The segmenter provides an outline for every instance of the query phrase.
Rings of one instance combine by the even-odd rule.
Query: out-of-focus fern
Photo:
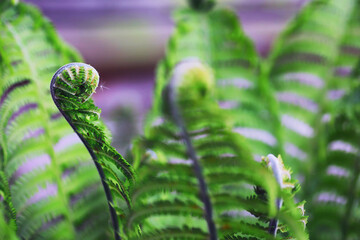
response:
[[[310,204],[311,217],[309,224],[310,233],[313,238],[320,239],[339,239],[343,240],[352,239],[358,239],[360,235],[359,227],[360,215],[359,199],[360,188],[359,184],[360,168],[360,150],[359,146],[360,132],[360,126],[359,122],[360,114],[360,92],[359,79],[360,60],[354,72],[356,72],[355,82],[353,85],[353,91],[345,96],[342,100],[337,103],[337,113],[333,116],[333,120],[328,124],[327,145],[327,149],[326,162],[319,164],[317,171],[316,182],[314,182],[316,191],[313,191],[313,195]]]
[[[277,218],[287,226],[296,239],[307,239],[303,223],[298,219],[302,217],[293,201],[292,196],[281,190],[270,170],[254,160],[243,138],[239,135],[231,131],[232,125],[231,119],[218,106],[214,98],[214,84],[212,75],[208,68],[197,61],[188,60],[180,63],[175,67],[168,85],[164,88],[161,121],[155,122],[148,130],[147,136],[139,140],[134,144],[135,164],[138,168],[138,181],[131,193],[133,208],[128,218],[125,226],[131,239],[275,239],[272,235],[267,232],[269,222],[258,220],[250,211],[255,211],[268,219]],[[259,186],[265,190],[267,194],[268,201],[252,198],[254,185]],[[288,207],[282,208],[277,214],[276,203],[276,198],[282,198]]]
[[[81,58],[58,37],[51,24],[41,14],[36,8],[23,3],[13,5],[8,1],[1,1],[0,16],[0,177],[0,205],[4,206],[2,210],[8,225],[17,225],[17,236],[22,239],[103,239],[107,237],[109,215],[106,211],[106,200],[96,171],[84,146],[75,142],[72,136],[72,130],[61,116],[51,100],[49,89],[49,82],[55,70],[66,63]]]
[[[16,240],[20,239],[16,236],[16,231],[13,226],[6,221],[6,217],[3,215],[4,213],[3,205],[0,202],[0,239],[12,240]]]
[[[186,8],[178,10],[175,14],[176,28],[169,41],[165,59],[159,65],[157,77],[153,117],[157,115],[161,105],[161,93],[173,68],[179,61],[189,58],[195,58],[211,66],[215,75],[216,89],[215,96],[220,105],[234,120],[233,131],[242,135],[248,139],[251,150],[257,160],[270,152],[281,153],[281,145],[278,132],[279,122],[274,115],[276,111],[272,108],[276,107],[269,92],[267,81],[260,81],[258,74],[258,57],[251,41],[244,33],[239,25],[238,18],[234,12],[228,9],[215,8],[211,9],[196,9]]]
[[[4,216],[4,221],[6,221],[8,225],[12,227],[13,231],[17,229],[16,220],[16,211],[13,206],[13,203],[11,197],[10,187],[8,181],[4,172],[0,170],[0,203],[2,206],[1,211],[5,211],[0,214],[1,217]]]
[[[328,92],[327,97],[330,100],[335,100],[339,99],[347,92],[351,91],[352,84],[351,83],[351,74],[352,74],[357,62],[360,57],[360,13],[358,10],[360,7],[360,1],[357,0],[352,12],[351,16],[346,28],[345,34],[343,35],[341,43],[339,47],[338,54],[336,60],[335,68],[333,70],[333,75],[331,79],[327,85]]]
[[[354,75],[355,66],[360,58],[360,47],[359,43],[360,33],[360,11],[353,11],[351,17],[341,41],[336,59],[335,65],[333,69],[331,69],[332,73],[327,84],[327,93],[328,105],[327,112],[323,118],[323,124],[325,124],[333,118],[332,113],[340,106],[338,102],[344,94],[352,92],[354,87],[352,83]],[[314,162],[310,174],[305,179],[303,186],[306,188],[307,194],[312,195],[317,191],[316,184],[318,180],[323,175],[318,172],[323,172],[324,164],[326,164],[326,157],[320,157],[318,158],[314,158]],[[354,9],[359,9],[360,5],[360,1],[356,1]],[[326,152],[326,144],[324,144],[324,149]],[[322,134],[322,138],[326,136],[326,134]]]
[[[354,6],[354,0],[314,0],[304,7],[276,42],[270,57],[270,64],[265,71],[275,91],[279,104],[279,112],[284,131],[284,149],[287,154],[285,158],[296,174],[303,172],[307,173],[311,167],[310,155],[315,153],[316,158],[324,153],[320,141],[314,137],[319,133],[323,112],[326,107],[326,88],[329,83],[337,57],[338,49],[344,34],[348,20]],[[307,160],[307,164],[302,163]]]
[[[132,168],[124,158],[111,146],[108,138],[105,133],[104,128],[99,120],[101,110],[95,106],[91,96],[95,91],[99,82],[99,76],[96,70],[89,65],[78,63],[71,63],[62,67],[55,73],[51,82],[51,94],[56,105],[77,134],[78,134],[90,153],[100,174],[109,203],[109,205],[115,230],[115,238],[119,240],[118,232],[119,225],[117,219],[118,215],[122,220],[125,214],[130,208],[131,203],[128,193],[128,189],[134,178],[134,173]]]

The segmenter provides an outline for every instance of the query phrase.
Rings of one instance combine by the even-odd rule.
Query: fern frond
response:
[[[234,132],[246,137],[254,157],[259,161],[263,155],[273,152],[281,153],[282,148],[279,130],[280,124],[275,115],[274,101],[267,83],[259,75],[258,56],[251,41],[242,30],[235,12],[228,9],[215,8],[207,11],[200,11],[196,9],[184,8],[175,12],[176,28],[169,41],[165,59],[159,64],[157,76],[154,105],[153,111],[150,115],[150,124],[155,121],[162,102],[161,94],[168,81],[172,70],[179,62],[188,59],[196,59],[212,67],[215,77],[215,97],[220,105],[234,122]]]
[[[336,61],[335,67],[333,71],[332,77],[327,87],[328,90],[327,97],[330,100],[337,100],[341,98],[346,93],[352,91],[351,87],[352,78],[352,74],[354,71],[359,58],[360,58],[360,45],[358,40],[360,37],[360,15],[359,11],[354,10],[351,15],[346,28],[339,47],[338,54]],[[360,1],[356,1],[354,9],[359,9],[360,5]]]
[[[201,229],[202,235],[218,239],[230,239],[239,235],[250,235],[255,239],[274,239],[271,235],[267,233],[266,226],[249,212],[254,209],[271,219],[277,215],[276,198],[283,195],[270,170],[253,160],[252,156],[243,138],[237,134],[231,131],[232,125],[223,110],[219,108],[214,98],[214,84],[211,72],[208,68],[196,61],[186,61],[178,64],[174,71],[169,84],[164,90],[161,120],[156,122],[148,131],[147,136],[142,139],[138,139],[134,148],[139,178],[131,193],[134,206],[127,220],[127,231],[130,238],[140,238],[158,234],[167,240],[167,233],[176,227],[183,234],[189,234],[192,228]],[[297,239],[307,239],[303,226],[299,227],[288,210],[280,213],[278,217],[286,223],[295,223],[287,227],[292,228]],[[253,194],[252,186],[259,185],[268,193],[268,203],[248,198]],[[212,222],[215,226],[217,231],[210,231]],[[285,197],[287,203],[293,201]],[[200,184],[202,180],[205,185]]]
[[[64,64],[81,58],[69,46],[63,43],[54,30],[52,24],[35,8],[22,2],[15,5],[9,4],[1,4],[0,13],[0,118],[0,155],[1,191],[3,195],[5,216],[16,220],[17,236],[22,239],[77,239],[85,233],[94,233],[90,239],[102,239],[107,235],[108,227],[107,219],[110,215],[101,209],[106,206],[106,200],[103,195],[99,179],[96,170],[88,166],[90,157],[86,150],[72,134],[71,129],[63,119],[57,117],[59,112],[51,101],[48,85],[54,71]],[[94,205],[83,202],[73,206],[73,200],[86,195],[88,191],[93,191]],[[84,209],[91,212],[82,216],[75,214],[75,211],[84,211]],[[67,190],[67,184],[70,179],[74,185],[71,190]],[[92,228],[93,224],[98,225],[99,229]],[[80,170],[85,166],[84,171]]]
[[[354,0],[339,1],[335,0],[315,0],[306,5],[291,22],[288,28],[284,31],[276,42],[269,59],[269,64],[265,69],[266,75],[275,91],[275,95],[279,102],[279,114],[284,130],[284,149],[286,153],[285,159],[296,174],[301,173],[307,175],[314,161],[309,161],[313,154],[316,159],[323,154],[322,143],[317,136],[322,135],[321,121],[327,106],[326,101],[326,92],[339,51],[339,47],[343,38],[349,17],[354,8]]]
[[[281,155],[277,158],[270,153],[266,158],[263,159],[264,164],[270,169],[271,169],[278,184],[283,191],[283,198],[279,197],[277,200],[277,208],[279,212],[279,216],[285,218],[288,224],[280,224],[278,228],[278,219],[269,219],[260,215],[260,219],[263,221],[269,222],[269,227],[268,231],[275,236],[280,229],[280,236],[283,238],[294,238],[295,233],[291,231],[295,230],[290,228],[286,225],[290,225],[294,224],[300,227],[306,228],[307,218],[305,215],[304,204],[306,202],[302,202],[295,204],[294,200],[295,194],[300,190],[300,186],[295,180],[291,179],[291,171],[285,167]],[[267,200],[266,192],[265,192],[260,188],[257,187],[255,190],[257,198],[263,201]],[[287,216],[283,215],[284,211],[285,212],[290,215]]]
[[[336,239],[355,239],[359,238],[360,234],[355,226],[358,225],[360,209],[358,204],[359,194],[359,179],[360,173],[359,144],[360,129],[359,120],[359,97],[360,91],[358,82],[359,78],[359,73],[353,81],[356,81],[356,86],[352,92],[347,94],[342,100],[337,103],[337,111],[334,115],[332,121],[327,124],[329,130],[326,136],[327,150],[326,161],[318,165],[317,174],[314,178],[317,191],[312,194],[311,204],[309,209],[312,214],[309,224],[310,234],[318,239],[325,239],[329,238]]]
[[[0,215],[3,219],[5,225],[10,224],[8,225],[12,225],[13,229],[12,230],[16,231],[17,226],[16,225],[16,210],[14,209],[10,191],[9,186],[9,184],[4,172],[0,171],[0,211],[1,209]]]
[[[100,110],[94,104],[91,96],[95,91],[99,82],[99,76],[96,70],[89,65],[81,63],[70,63],[60,68],[54,75],[51,82],[51,94],[56,105],[60,111],[86,146],[93,159],[101,178],[106,194],[108,200],[115,232],[115,238],[120,240],[118,217],[123,218],[125,214],[131,207],[131,202],[127,190],[134,180],[134,173],[132,168],[126,160],[110,145],[110,141],[106,136],[104,128],[99,120],[100,114]]]
[[[0,239],[14,240],[18,240],[19,239],[16,235],[16,227],[15,222],[11,222],[13,223],[7,221],[7,217],[4,214],[4,209],[2,204],[0,200]]]

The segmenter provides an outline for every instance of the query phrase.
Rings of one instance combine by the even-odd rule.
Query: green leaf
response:
[[[264,69],[264,74],[269,80],[274,91],[274,95],[279,101],[278,112],[283,128],[283,137],[286,163],[292,168],[296,176],[301,173],[307,176],[315,163],[323,158],[324,150],[323,142],[321,138],[324,130],[321,125],[322,118],[328,107],[326,94],[339,52],[339,48],[356,1],[350,0],[341,1],[333,0],[314,0],[307,4],[290,23],[275,42],[267,64]],[[303,189],[307,192],[307,186]]]
[[[109,204],[115,235],[115,239],[120,239],[118,218],[122,220],[131,207],[131,202],[129,197],[128,190],[135,178],[135,174],[132,168],[128,162],[110,145],[110,141],[105,132],[105,128],[100,120],[100,110],[94,104],[91,96],[95,91],[99,82],[99,76],[96,70],[89,65],[81,63],[71,63],[62,67],[55,73],[51,82],[51,94],[56,105],[68,122],[84,143],[93,159],[101,178]],[[81,179],[76,180],[81,182]]]
[[[176,28],[169,41],[165,58],[158,66],[154,105],[147,121],[149,127],[157,118],[162,100],[161,94],[169,79],[171,72],[180,61],[195,59],[210,66],[214,73],[216,87],[214,93],[217,101],[234,123],[234,132],[246,137],[254,157],[258,160],[269,153],[282,153],[282,146],[280,137],[280,123],[276,115],[276,104],[269,88],[267,80],[258,74],[259,70],[259,60],[253,44],[240,27],[236,13],[228,9],[215,8],[206,12],[201,12],[192,9],[184,8],[175,12],[174,16],[176,24]],[[144,132],[147,133],[147,127]]]
[[[19,239],[78,239],[85,234],[92,235],[89,239],[104,239],[108,231],[108,225],[107,221],[109,214],[103,210],[106,206],[106,202],[97,172],[91,164],[90,157],[84,146],[78,143],[67,144],[68,141],[75,140],[71,128],[64,119],[58,118],[59,113],[51,99],[49,91],[49,82],[55,70],[65,63],[80,60],[78,54],[61,40],[53,28],[52,24],[35,8],[24,3],[11,5],[6,1],[0,7],[0,130],[0,156],[1,192],[4,205],[4,216],[14,228]],[[87,199],[79,204],[73,205],[74,201],[80,198]],[[76,215],[75,211],[90,211],[83,215]],[[85,198],[88,192],[94,192],[92,199]],[[71,190],[69,190],[69,180],[71,180]]]
[[[271,171],[260,163],[254,161],[248,146],[240,135],[232,132],[232,125],[224,111],[219,108],[214,97],[214,82],[210,69],[196,61],[187,60],[178,64],[173,71],[169,84],[163,91],[163,104],[160,108],[162,112],[158,119],[148,131],[147,136],[136,141],[136,145],[133,149],[139,178],[131,192],[134,207],[127,219],[127,235],[131,238],[155,235],[167,238],[170,231],[176,227],[178,232],[174,236],[180,234],[190,234],[190,230],[195,227],[200,229],[211,238],[216,234],[215,239],[229,239],[241,234],[250,235],[257,239],[272,239],[263,223],[249,212],[255,210],[268,218],[273,218],[278,215],[275,203],[277,198],[281,196],[288,207],[279,213],[279,217],[297,239],[307,239],[303,223],[298,223],[292,212],[296,207],[293,202],[293,196],[281,191]],[[268,202],[257,201],[249,197],[254,194],[252,186],[259,185],[267,192]],[[209,231],[212,220],[215,224],[216,233]],[[141,225],[141,232],[137,227]]]

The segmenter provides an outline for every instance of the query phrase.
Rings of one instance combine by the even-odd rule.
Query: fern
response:
[[[3,207],[0,202],[0,239],[14,240],[18,240],[17,236],[16,235],[16,231],[12,225],[5,221],[5,216],[3,215],[4,211]]]
[[[5,214],[6,212],[6,216],[5,220],[10,223],[9,224],[13,225],[13,228],[16,229],[16,210],[14,209],[11,197],[10,189],[9,188],[9,184],[6,177],[4,172],[0,172],[0,198],[3,204],[4,209],[6,209]]]
[[[351,91],[352,86],[351,81],[352,74],[360,56],[360,45],[358,40],[360,36],[360,15],[359,11],[354,10],[351,15],[346,28],[339,47],[338,54],[336,58],[335,67],[333,70],[332,77],[329,82],[327,87],[328,91],[327,95],[329,100],[335,100],[339,99],[347,92]],[[359,9],[360,5],[360,1],[356,1],[354,9]]]
[[[296,192],[300,190],[300,186],[296,180],[291,179],[291,170],[286,168],[280,156],[277,158],[270,153],[266,158],[263,158],[263,164],[272,170],[274,174],[276,180],[282,189],[287,192],[287,198],[294,198],[296,193]],[[278,227],[278,219],[269,219],[265,216],[260,215],[259,218],[263,221],[269,222],[269,232],[276,235],[277,229],[280,228],[280,233],[281,239],[286,239],[290,238],[294,236],[286,225],[281,223]],[[307,218],[305,215],[304,205],[305,203],[304,201],[296,204],[297,210],[292,212],[292,216],[297,222],[301,222],[305,227],[307,222]],[[267,201],[266,191],[257,186],[255,189],[256,196],[255,197],[263,201]],[[277,205],[277,209],[281,209],[287,211],[284,209],[290,209],[295,206],[287,206],[286,202],[283,206],[283,199],[278,198],[276,203]],[[254,215],[260,214],[255,212]]]
[[[338,51],[349,17],[354,6],[354,0],[339,1],[335,0],[314,0],[304,7],[278,39],[274,46],[269,61],[269,65],[265,69],[265,74],[270,81],[279,102],[279,114],[284,130],[284,146],[287,162],[296,173],[308,174],[316,161],[309,161],[313,155],[315,159],[321,158],[323,151],[322,140],[314,136],[322,136],[321,118],[327,107],[325,98],[327,86],[330,82],[331,70],[335,64]]]
[[[358,82],[359,78],[360,60],[353,72],[356,81],[352,84],[354,89],[341,100],[337,104],[339,110],[334,115],[332,121],[328,123],[329,132],[326,137],[327,143],[327,150],[326,161],[319,166],[315,181],[317,191],[313,193],[310,208],[312,214],[309,227],[311,235],[319,239],[355,239],[359,237],[360,233],[358,228],[358,224],[360,217],[359,205],[358,201],[359,197],[359,178],[360,174],[359,155],[359,149],[358,145],[359,139],[359,86]]]
[[[134,173],[131,167],[128,163],[110,144],[110,142],[99,119],[100,113],[100,109],[96,107],[90,97],[95,91],[99,82],[99,76],[96,70],[88,65],[80,63],[71,63],[62,67],[55,73],[51,82],[51,94],[56,105],[69,123],[84,143],[91,155],[99,172],[108,199],[114,227],[115,231],[115,238],[120,240],[119,233],[119,224],[116,217],[124,218],[124,215],[131,206],[128,189],[134,178]]]
[[[147,119],[144,136],[136,139],[132,146],[132,167],[110,144],[110,136],[100,118],[101,110],[95,106],[91,96],[95,91],[100,77],[92,66],[76,62],[81,60],[77,53],[61,41],[49,22],[33,7],[15,1],[5,0],[0,3],[0,239],[111,239],[106,206],[108,202],[115,239],[309,239],[305,229],[307,221],[304,211],[304,202],[297,202],[295,196],[301,187],[292,177],[279,156],[260,157],[269,153],[284,154],[287,165],[291,166],[297,176],[304,175],[304,195],[308,200],[310,237],[316,239],[357,239],[360,234],[357,225],[360,219],[359,202],[359,101],[360,87],[358,83],[360,73],[359,17],[357,0],[314,0],[301,10],[277,41],[267,62],[261,63],[252,43],[245,35],[233,11],[216,7],[214,0],[188,0],[189,6],[175,12],[176,29],[170,39],[165,58],[159,63],[153,107]],[[49,80],[55,71],[51,83],[50,95],[48,90]],[[72,141],[80,139],[86,147]]]
[[[248,212],[254,210],[269,218],[277,217],[287,226],[297,239],[307,239],[302,222],[295,220],[294,211],[298,214],[292,198],[286,192],[281,191],[271,171],[258,162],[254,161],[243,138],[237,134],[231,132],[231,122],[222,109],[219,109],[213,97],[214,85],[211,74],[207,68],[197,61],[185,61],[177,65],[163,95],[162,120],[156,123],[149,129],[146,137],[137,141],[134,146],[135,164],[138,168],[138,181],[131,193],[134,207],[127,219],[126,226],[130,239],[149,239],[155,236],[159,239],[174,239],[178,238],[195,239],[273,239],[272,235],[267,233],[268,223],[260,221]],[[253,185],[261,186],[266,192],[268,201],[263,201],[251,198]],[[281,196],[289,207],[283,209],[276,215],[277,210],[275,204],[277,196]]]
[[[246,37],[239,24],[236,14],[232,10],[218,8],[208,9],[196,9],[184,8],[175,12],[176,28],[169,41],[166,57],[159,65],[157,77],[154,105],[151,122],[157,121],[156,117],[161,105],[161,93],[174,66],[180,61],[186,59],[197,59],[211,66],[215,75],[216,89],[215,96],[220,105],[234,121],[234,132],[241,134],[247,138],[252,152],[257,160],[270,152],[282,153],[282,147],[279,130],[280,124],[275,115],[276,105],[266,82],[258,75],[258,57],[251,41]]]
[[[107,223],[108,213],[102,210],[107,205],[97,174],[89,160],[90,156],[82,145],[67,143],[74,140],[71,129],[59,115],[58,111],[52,103],[48,89],[49,80],[56,69],[65,63],[70,61],[79,60],[79,56],[59,39],[51,24],[35,8],[23,3],[12,5],[7,1],[2,1],[0,11],[0,133],[0,175],[1,181],[0,188],[2,209],[7,224],[11,225],[20,239],[103,239],[107,234],[108,230]]]

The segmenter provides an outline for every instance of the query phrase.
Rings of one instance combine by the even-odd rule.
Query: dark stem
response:
[[[269,223],[269,227],[268,232],[274,236],[275,237],[277,233],[278,219],[276,218],[272,218],[274,219],[271,219]],[[281,207],[282,203],[282,199],[278,198],[276,204],[277,202],[276,206],[277,204],[277,210],[279,211]]]
[[[188,0],[190,7],[198,11],[206,11],[204,12],[211,10],[215,5],[215,0]]]
[[[360,162],[359,164],[360,159],[358,155],[355,159],[354,169],[353,176],[350,183],[348,195],[348,201],[346,205],[346,209],[343,218],[341,230],[342,232],[342,239],[345,240],[347,239],[349,221],[350,221],[352,211],[353,211],[354,204],[356,197],[357,183],[359,178],[360,168]]]
[[[114,233],[115,240],[121,240],[121,238],[119,234],[119,225],[116,212],[113,206],[113,201],[111,193],[108,184],[107,186],[105,175],[101,166],[98,162],[98,160],[95,154],[92,149],[83,136],[79,133],[77,131],[76,127],[72,124],[71,120],[62,110],[56,99],[55,95],[54,86],[57,74],[65,69],[64,68],[60,68],[54,75],[51,81],[50,88],[51,95],[54,102],[60,112],[64,117],[70,125],[86,147],[92,158],[99,174],[106,196],[113,225]],[[68,65],[65,66],[68,67]]]
[[[278,220],[276,218],[272,218],[274,219],[271,219],[269,223],[269,227],[268,231],[271,235],[276,236],[277,228],[278,224]]]
[[[268,155],[269,164],[272,170],[274,176],[276,180],[279,185],[280,189],[284,188],[283,187],[283,182],[282,177],[280,164],[278,158],[271,154]],[[275,238],[277,233],[278,219],[274,218],[272,219],[271,219],[269,223],[269,227],[268,232],[274,236]],[[280,211],[283,201],[281,198],[277,198],[276,201],[276,207],[278,212]]]
[[[210,240],[217,240],[217,233],[215,225],[213,221],[212,207],[210,199],[205,181],[200,164],[190,138],[186,130],[186,128],[177,105],[175,93],[171,82],[167,90],[168,90],[168,97],[171,114],[177,126],[179,127],[181,136],[186,146],[188,156],[192,162],[193,169],[195,173],[196,178],[197,178],[200,189],[200,194],[202,202],[203,200],[205,211],[205,217],[209,230]]]

